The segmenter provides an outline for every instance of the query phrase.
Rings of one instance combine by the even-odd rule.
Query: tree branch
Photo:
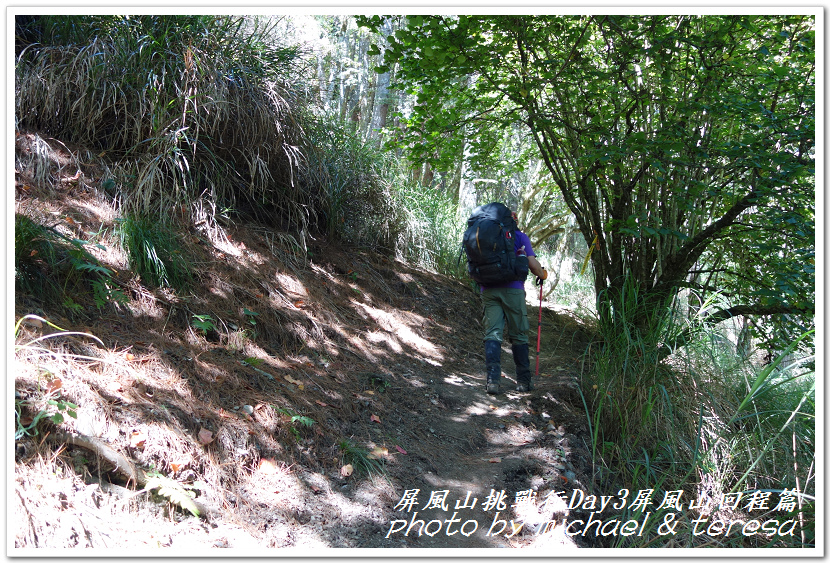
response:
[[[696,333],[704,327],[713,326],[721,322],[740,316],[766,316],[784,314],[801,314],[805,311],[784,304],[765,306],[756,303],[755,305],[737,305],[705,316],[702,320],[701,326],[688,328],[683,331],[670,343],[661,345],[659,356],[660,360],[664,359],[680,348],[688,344]]]
[[[754,188],[728,210],[721,218],[714,222],[686,241],[680,249],[667,258],[662,275],[655,285],[655,289],[667,289],[676,285],[679,280],[683,278],[691,267],[703,253],[714,236],[733,224],[740,214],[754,205],[758,197],[758,192]]]

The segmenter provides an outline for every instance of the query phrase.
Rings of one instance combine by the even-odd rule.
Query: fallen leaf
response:
[[[381,423],[381,419],[375,415],[373,415],[375,414],[371,415],[370,419],[372,422]]]
[[[350,476],[353,472],[354,470],[352,464],[347,464],[341,468],[340,472],[342,476],[346,477]]]
[[[133,448],[142,449],[144,448],[146,441],[146,436],[143,432],[139,431],[132,431],[130,436],[130,440],[129,447]]]
[[[36,250],[32,250],[30,253],[30,257],[32,257],[36,255],[37,255],[38,251]]]
[[[198,438],[199,442],[203,445],[207,445],[211,443],[215,438],[212,432],[206,429],[202,428],[198,434]]]
[[[396,449],[402,454],[407,455],[407,453],[401,446],[397,445],[396,444]]]
[[[388,456],[388,450],[385,448],[376,447],[366,455],[371,459],[379,459]]]
[[[373,395],[375,394],[374,391],[370,390],[368,390],[367,389],[366,394]]]
[[[127,353],[125,356],[126,360],[131,361],[135,359],[135,356],[131,353]]]
[[[331,406],[319,400],[317,400],[314,402],[320,406],[325,407]]]
[[[305,302],[301,300],[299,300],[294,302],[294,306],[297,308],[302,308],[305,306]]]
[[[173,472],[178,472],[189,464],[190,460],[181,460],[178,462],[172,462],[171,461],[170,466]]]
[[[264,458],[259,460],[258,467],[258,471],[264,474],[274,474],[277,470],[277,466],[273,459],[268,459]]]
[[[286,381],[296,385],[301,390],[305,389],[304,388],[304,384],[298,380],[297,380],[290,376],[285,376]]]
[[[49,382],[46,387],[46,391],[48,395],[59,390],[62,388],[62,380],[56,378]]]

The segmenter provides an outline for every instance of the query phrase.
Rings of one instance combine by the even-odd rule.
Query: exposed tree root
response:
[[[127,480],[127,485],[134,484],[142,489],[147,487],[149,479],[147,474],[127,457],[120,453],[103,441],[97,438],[73,433],[60,432],[49,436],[48,440],[53,442],[64,443],[89,450],[113,466],[115,473]],[[198,507],[199,515],[206,518],[217,513],[215,509],[204,504],[194,499],[193,503]]]

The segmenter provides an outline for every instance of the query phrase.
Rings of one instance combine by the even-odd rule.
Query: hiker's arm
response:
[[[543,280],[547,278],[547,271],[544,269],[536,258],[532,256],[528,256],[528,262],[530,271],[537,277]]]

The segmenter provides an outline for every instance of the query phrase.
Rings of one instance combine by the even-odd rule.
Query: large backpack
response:
[[[524,281],[527,277],[529,268],[527,257],[516,255],[514,232],[518,227],[509,209],[501,203],[494,202],[475,208],[468,220],[468,226],[463,236],[462,244],[468,260],[468,272],[472,279],[482,285],[495,285],[515,281]]]

